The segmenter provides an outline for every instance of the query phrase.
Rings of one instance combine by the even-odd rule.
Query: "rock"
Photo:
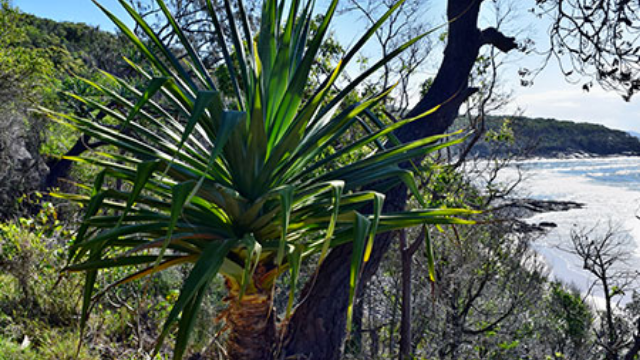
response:
[[[517,233],[544,233],[557,226],[557,224],[550,222],[541,222],[537,224],[528,223],[524,220],[531,217],[535,214],[549,212],[566,211],[583,208],[585,205],[581,203],[569,201],[537,200],[533,199],[520,199],[499,205],[496,211],[498,218],[507,219],[516,219],[513,223],[513,231]]]
[[[524,199],[521,205],[525,208],[534,212],[539,212],[537,213],[545,212],[566,211],[574,209],[580,209],[584,207],[584,204],[570,201],[558,201],[542,200]]]
[[[0,115],[0,218],[7,218],[15,209],[17,199],[23,195],[40,189],[42,181],[48,171],[44,161],[38,153],[39,145],[37,130],[31,129],[24,112],[13,109],[4,111]]]
[[[25,336],[20,346],[20,347],[22,350],[26,349],[30,346],[31,342],[28,336],[25,335]]]
[[[537,225],[544,228],[556,228],[558,225],[552,222],[541,222]]]

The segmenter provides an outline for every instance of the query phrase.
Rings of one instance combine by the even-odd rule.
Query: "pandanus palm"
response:
[[[308,80],[338,2],[332,1],[318,26],[312,31],[313,2],[265,0],[258,32],[254,35],[241,0],[235,9],[229,0],[224,2],[226,26],[221,26],[211,0],[207,1],[210,17],[217,34],[217,43],[229,75],[232,93],[224,93],[161,0],[156,0],[180,42],[184,57],[179,59],[125,0],[119,0],[146,36],[144,42],[120,20],[98,4],[145,58],[146,66],[129,63],[150,85],[140,92],[124,80],[104,74],[138,99],[132,102],[109,87],[87,81],[109,99],[107,103],[72,95],[121,125],[116,128],[74,115],[47,112],[54,118],[119,150],[111,153],[99,153],[76,159],[102,168],[90,195],[63,195],[86,205],[86,216],[71,247],[69,270],[86,272],[82,321],[86,321],[92,299],[96,294],[95,285],[99,270],[116,267],[129,268],[132,274],[112,285],[139,279],[174,266],[193,264],[159,338],[159,345],[177,322],[178,328],[174,358],[182,358],[207,286],[216,275],[224,276],[231,300],[226,317],[230,327],[228,351],[232,359],[270,358],[277,337],[272,301],[273,288],[280,274],[290,272],[290,297],[285,318],[293,312],[295,290],[302,262],[312,257],[320,265],[331,248],[347,243],[353,244],[350,290],[353,300],[360,268],[368,259],[376,233],[425,224],[465,223],[452,216],[467,213],[463,210],[425,208],[394,214],[382,213],[384,195],[371,189],[384,189],[404,181],[418,196],[412,172],[400,165],[461,140],[445,141],[442,135],[405,144],[393,143],[393,131],[419,118],[408,119],[372,130],[350,144],[339,145],[340,138],[372,112],[368,110],[390,92],[391,88],[358,103],[345,106],[342,100],[367,77],[420,38],[413,39],[337,91],[336,81],[350,60],[399,5],[401,1],[369,29],[318,88],[310,92]],[[109,188],[107,178],[119,179],[129,184],[125,190]],[[365,158],[348,155],[370,151]]]

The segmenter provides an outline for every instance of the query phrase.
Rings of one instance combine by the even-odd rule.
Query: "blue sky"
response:
[[[113,30],[115,28],[98,7],[90,0],[11,0],[12,4],[27,13],[34,14],[41,17],[62,21],[80,22],[100,26],[100,28],[107,30]],[[122,9],[117,0],[100,0],[100,3],[108,9],[124,19],[126,18],[126,12]]]
[[[502,74],[506,87],[514,89],[515,102],[509,106],[507,112],[514,113],[516,108],[524,109],[524,115],[535,117],[549,117],[577,121],[600,123],[612,128],[640,132],[640,95],[626,103],[617,94],[606,92],[595,86],[590,93],[583,92],[580,86],[567,83],[554,64],[550,64],[537,78],[533,87],[523,88],[518,85],[517,71],[520,66],[534,66],[536,59],[520,58],[503,70]],[[104,14],[89,0],[12,0],[13,4],[25,12],[60,21],[82,22],[99,26],[103,29],[110,30],[114,28]],[[351,44],[356,33],[353,20],[342,16],[336,23],[336,36],[346,44]],[[102,4],[123,19],[128,19],[116,0],[99,0]],[[533,0],[517,0],[523,2],[518,4],[523,10],[532,7]],[[542,39],[545,35],[544,29],[532,29]],[[528,20],[525,13],[519,21]],[[441,15],[436,17],[435,23],[443,17]],[[441,10],[442,6],[435,6],[435,10]],[[444,0],[434,0],[438,4]]]

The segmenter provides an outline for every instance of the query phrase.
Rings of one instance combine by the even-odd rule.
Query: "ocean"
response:
[[[504,171],[500,178],[507,181],[517,178],[518,167],[525,176],[519,187],[519,196],[543,200],[575,201],[586,205],[581,209],[573,209],[568,211],[537,214],[525,221],[532,224],[538,224],[542,222],[552,222],[558,225],[540,239],[534,242],[533,246],[543,257],[553,277],[574,285],[583,292],[587,291],[594,279],[582,269],[582,262],[574,255],[562,250],[571,245],[570,236],[572,230],[592,230],[592,236],[602,236],[610,224],[619,230],[620,235],[628,244],[623,251],[629,257],[627,265],[640,272],[640,219],[636,216],[640,216],[640,157],[613,157],[607,158],[557,159],[540,159],[520,161]],[[630,300],[631,293],[627,292],[626,296],[620,298],[622,304]],[[596,291],[593,298],[596,303],[600,303],[602,299]]]

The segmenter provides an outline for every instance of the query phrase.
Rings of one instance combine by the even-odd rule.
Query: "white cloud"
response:
[[[596,85],[588,92],[583,91],[580,86],[566,83],[560,76],[546,76],[538,79],[532,88],[517,88],[514,95],[514,102],[504,111],[513,113],[518,109],[524,110],[524,116],[553,118],[581,122],[599,123],[611,128],[626,130],[640,131],[640,98],[634,98],[629,102],[625,102],[617,93],[605,91]]]

